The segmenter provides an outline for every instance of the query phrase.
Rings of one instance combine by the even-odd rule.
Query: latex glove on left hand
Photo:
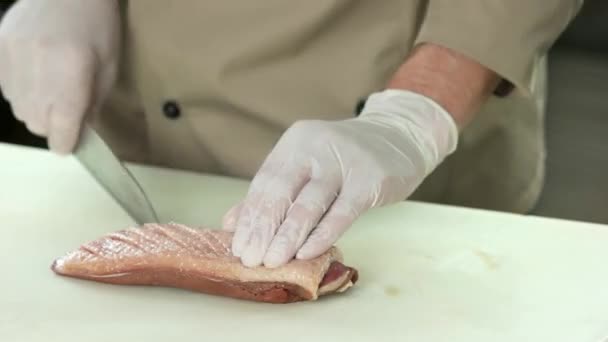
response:
[[[286,131],[269,155],[252,181],[246,199],[225,214],[223,228],[235,232],[232,243],[232,253],[246,266],[253,267],[263,264],[267,267],[278,267],[294,259],[312,259],[322,254],[330,248],[363,212],[371,208],[406,200],[444,158],[455,150],[459,131],[450,114],[432,100],[419,94],[398,90],[387,90],[370,96],[359,117],[341,121],[321,121],[313,120],[297,122]]]

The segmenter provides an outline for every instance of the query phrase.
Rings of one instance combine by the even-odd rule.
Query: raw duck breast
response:
[[[144,285],[173,287],[215,295],[262,302],[281,303],[316,300],[321,296],[344,291],[357,281],[358,275],[356,270],[343,264],[341,252],[335,247],[313,260],[294,260],[278,268],[267,268],[262,266],[251,268],[245,267],[230,251],[232,232],[208,229],[194,229],[178,223],[165,224],[148,224],[112,233],[83,245],[78,249],[54,261],[51,270],[60,275],[106,283],[124,285]]]

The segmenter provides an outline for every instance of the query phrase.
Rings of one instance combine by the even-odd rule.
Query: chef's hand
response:
[[[5,14],[0,25],[0,86],[5,97],[10,103],[16,117],[25,123],[32,133],[47,137],[51,150],[60,153],[70,153],[76,145],[82,123],[86,115],[96,110],[109,91],[115,78],[119,48],[120,20],[117,0],[20,0]]]
[[[271,152],[254,178],[244,201],[227,212],[224,218],[223,229],[235,231],[232,246],[233,254],[241,258],[242,264],[253,267],[262,264],[268,267],[276,267],[284,264],[293,258],[310,259],[318,256],[328,250],[362,213],[371,208],[405,200],[444,158],[455,150],[458,137],[458,128],[450,115],[432,100],[416,93],[399,90],[388,90],[370,96],[359,117],[342,121],[299,121],[288,129]]]

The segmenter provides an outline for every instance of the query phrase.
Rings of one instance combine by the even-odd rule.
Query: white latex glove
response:
[[[16,117],[25,123],[32,133],[48,138],[50,149],[59,153],[70,153],[77,143],[81,126],[86,115],[93,112],[101,103],[109,91],[115,79],[120,39],[120,17],[117,0],[20,0],[5,14],[0,25],[0,86],[5,97],[10,103]]]
[[[300,121],[289,128],[275,146],[254,178],[245,199],[225,214],[223,228],[236,231],[231,245],[233,253],[241,258],[243,264],[250,267],[263,264],[268,267],[277,267],[294,258],[309,259],[316,257],[328,250],[362,213],[371,208],[405,200],[444,158],[455,150],[459,132],[451,116],[435,102],[419,94],[397,90],[387,90],[370,96],[359,117],[342,121]]]

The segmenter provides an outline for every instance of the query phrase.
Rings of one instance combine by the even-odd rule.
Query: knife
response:
[[[146,223],[158,222],[158,218],[150,202],[143,189],[136,179],[131,173],[115,155],[109,147],[99,135],[88,124],[84,124],[79,143],[74,153],[75,156],[88,171],[139,225]]]

